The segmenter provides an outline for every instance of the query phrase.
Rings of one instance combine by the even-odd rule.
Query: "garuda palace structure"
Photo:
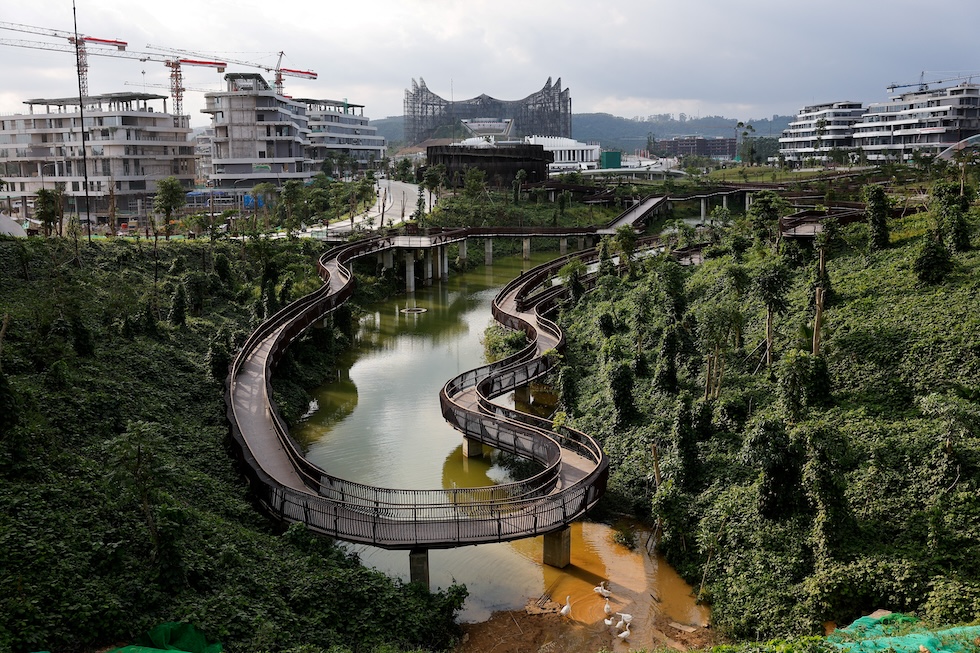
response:
[[[542,89],[520,100],[512,101],[499,100],[484,94],[472,99],[457,101],[447,100],[431,92],[420,77],[418,83],[413,79],[411,89],[406,89],[404,102],[405,136],[409,143],[419,143],[433,136],[441,127],[452,128],[457,121],[479,119],[512,120],[514,136],[542,136],[571,137],[571,101],[569,89],[561,89],[561,78],[553,85],[550,76]]]

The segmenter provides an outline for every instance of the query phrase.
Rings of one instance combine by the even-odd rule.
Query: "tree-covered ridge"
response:
[[[0,587],[0,650],[87,651],[127,641],[163,621],[190,621],[231,651],[294,650],[374,650],[379,647],[445,649],[458,631],[453,620],[466,594],[461,586],[432,594],[363,567],[326,539],[314,538],[297,526],[284,531],[269,523],[250,499],[229,444],[222,385],[231,353],[263,316],[320,284],[313,265],[320,246],[308,241],[172,242],[96,241],[78,246],[59,238],[0,241],[0,318],[7,316],[0,354]],[[322,374],[347,338],[339,324],[332,329],[317,329],[292,348],[285,365]]]
[[[723,234],[711,234],[704,265],[684,269],[665,256],[644,262],[631,277],[608,274],[560,318],[570,343],[559,379],[563,408],[576,426],[599,437],[613,461],[608,508],[646,514],[660,531],[660,548],[712,605],[714,625],[739,639],[817,633],[825,620],[845,622],[878,608],[917,612],[938,623],[980,619],[980,395],[980,254],[955,248],[942,235],[941,187],[928,212],[890,222],[883,247],[865,223],[826,231],[813,246],[776,242],[767,198]],[[938,241],[952,263],[940,284],[925,283],[916,266],[925,250]],[[825,291],[815,340],[815,288]],[[825,255],[825,273],[820,273],[820,249]]]

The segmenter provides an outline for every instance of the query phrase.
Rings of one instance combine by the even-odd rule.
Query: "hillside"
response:
[[[820,633],[826,621],[845,623],[879,608],[920,614],[938,625],[980,619],[980,349],[980,254],[975,250],[956,252],[952,270],[943,284],[926,285],[917,280],[918,254],[931,237],[939,214],[924,213],[892,222],[889,246],[869,253],[867,224],[845,227],[828,248],[827,277],[819,281],[815,249],[785,242],[775,251],[760,212],[717,234],[703,264],[691,269],[661,257],[636,266],[631,276],[608,275],[560,318],[570,343],[559,379],[563,410],[573,425],[599,438],[612,461],[606,509],[647,516],[661,531],[659,548],[712,607],[712,626],[740,640]],[[822,316],[820,354],[813,355],[814,287],[819,283],[830,293]],[[774,363],[766,367],[767,306],[772,307]]]

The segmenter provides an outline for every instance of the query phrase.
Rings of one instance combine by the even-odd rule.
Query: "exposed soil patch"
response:
[[[669,647],[679,651],[707,648],[719,642],[711,628],[693,627],[675,622],[665,615],[656,611],[651,611],[652,619],[642,624],[634,622],[629,640],[625,642],[617,638],[615,627],[607,627],[601,619],[591,624],[563,619],[556,612],[531,614],[523,610],[495,613],[491,619],[485,622],[463,625],[464,637],[455,653],[596,653],[604,648],[612,652]],[[684,626],[689,632],[675,626]]]

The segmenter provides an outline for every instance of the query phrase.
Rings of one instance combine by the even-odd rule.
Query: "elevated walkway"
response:
[[[284,522],[301,522],[315,532],[343,540],[393,549],[445,548],[515,539],[560,532],[584,513],[603,495],[608,474],[608,461],[600,446],[589,436],[571,429],[554,430],[550,421],[496,405],[492,400],[547,372],[552,363],[544,353],[564,346],[564,335],[545,315],[556,304],[565,290],[559,286],[540,293],[542,275],[554,274],[556,262],[531,271],[508,284],[493,303],[494,317],[508,326],[526,331],[532,343],[516,355],[498,363],[471,370],[449,381],[440,395],[443,414],[466,438],[536,461],[543,470],[532,477],[513,483],[487,487],[422,490],[405,490],[364,485],[333,476],[304,459],[271,399],[271,372],[290,343],[306,329],[339,307],[353,293],[354,281],[348,265],[353,259],[402,247],[435,246],[466,238],[497,235],[484,228],[412,237],[408,244],[399,236],[373,238],[333,250],[319,259],[319,272],[325,283],[319,290],[287,306],[264,322],[247,340],[231,366],[226,386],[226,403],[233,436],[256,496],[269,513]],[[549,235],[565,235],[561,230],[547,230]],[[569,235],[580,235],[584,230],[567,230]]]

